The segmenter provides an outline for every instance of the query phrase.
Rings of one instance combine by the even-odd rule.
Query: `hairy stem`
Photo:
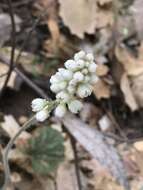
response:
[[[2,188],[2,190],[6,190],[7,187],[10,182],[10,169],[8,161],[8,156],[9,152],[18,136],[24,131],[28,129],[32,124],[36,123],[35,116],[34,116],[26,122],[15,135],[9,142],[7,145],[5,150],[3,154],[3,162],[5,174],[5,179],[4,184]]]

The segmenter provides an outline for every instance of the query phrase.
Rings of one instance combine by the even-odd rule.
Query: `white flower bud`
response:
[[[61,80],[65,80],[64,79],[60,72],[56,72],[56,74],[55,75],[58,80],[58,82],[63,81]]]
[[[84,75],[88,74],[88,69],[84,68],[86,69],[84,69],[81,71]]]
[[[59,92],[61,90],[59,86],[59,83],[54,83],[56,84],[52,84],[50,87],[51,91],[55,93]]]
[[[85,83],[89,83],[91,81],[91,77],[87,75],[86,77],[85,75],[84,81]]]
[[[75,100],[71,101],[68,105],[69,110],[73,113],[77,113],[81,110],[83,106],[81,102],[78,100]]]
[[[91,95],[92,91],[92,86],[88,84],[80,84],[78,87],[77,91],[77,95],[81,98],[87,97],[87,96]]]
[[[94,59],[94,57],[92,53],[88,53],[86,56],[86,60],[91,61],[95,60]]]
[[[54,74],[52,77],[51,75],[50,82],[51,83],[58,83],[59,81],[59,80]]]
[[[79,69],[80,69],[84,68],[85,64],[85,62],[84,61],[80,59],[81,60],[77,60],[76,62],[78,70]]]
[[[79,82],[83,81],[84,77],[84,76],[79,70],[77,73],[76,71],[73,77],[74,80],[78,82]]]
[[[93,61],[88,67],[89,72],[94,73],[96,70],[97,66]]]
[[[92,74],[90,78],[90,82],[91,84],[95,84],[99,79],[95,74]]]
[[[59,83],[58,84],[60,90],[64,90],[66,88],[67,84],[67,82],[65,81],[63,81]]]
[[[61,99],[65,101],[66,102],[68,102],[70,98],[70,94],[66,93],[68,92],[62,91],[60,92],[56,95],[57,100],[58,99]]]
[[[76,71],[77,69],[77,65],[75,61],[73,60],[69,60],[65,62],[65,67],[68,69],[72,71]]]
[[[35,115],[37,121],[42,122],[46,120],[49,116],[49,115],[48,111],[43,109],[43,110],[40,111],[36,113],[36,117]]]
[[[69,83],[69,85],[75,87],[76,86],[78,81],[74,79],[72,79]]]
[[[72,94],[76,93],[75,92],[75,87],[71,85],[70,84],[67,88],[68,92]]]
[[[65,104],[61,104],[57,106],[55,110],[55,116],[62,118],[66,113],[67,110]]]
[[[65,80],[71,80],[73,75],[73,72],[69,70],[61,68],[60,67],[59,71]]]
[[[87,68],[90,64],[90,62],[88,61],[87,62],[86,60],[85,65]]]
[[[74,55],[74,60],[76,60],[76,61],[80,59],[83,59],[85,56],[86,55],[84,51],[80,51]]]
[[[35,112],[39,111],[43,109],[46,103],[46,100],[41,98],[37,98],[33,100],[31,105],[33,113],[34,112]]]

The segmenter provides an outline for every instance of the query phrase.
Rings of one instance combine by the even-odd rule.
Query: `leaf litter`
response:
[[[50,97],[54,96],[49,90],[49,86],[48,79],[55,70],[61,66],[66,59],[72,56],[74,52],[83,49],[94,54],[98,65],[97,74],[100,78],[98,82],[94,87],[94,92],[92,96],[84,102],[84,107],[80,114],[76,117],[69,115],[62,121],[57,120],[57,118],[52,117],[47,125],[51,127],[44,131],[43,126],[38,125],[38,130],[35,128],[25,132],[19,137],[9,155],[10,163],[12,170],[11,177],[13,186],[9,187],[11,189],[17,188],[30,190],[32,189],[55,190],[55,180],[57,184],[57,189],[78,189],[76,174],[74,168],[74,157],[72,148],[69,137],[61,127],[63,123],[70,132],[75,138],[78,149],[78,154],[80,158],[79,167],[83,189],[87,190],[94,189],[121,190],[124,188],[129,190],[129,183],[132,190],[141,190],[143,178],[142,160],[143,144],[141,137],[143,136],[142,126],[143,86],[142,25],[142,0],[136,0],[133,2],[106,0],[79,0],[75,1],[53,0],[37,0],[31,4],[27,1],[23,6],[14,3],[16,14],[17,34],[16,55],[19,55],[19,50],[25,38],[24,31],[30,31],[32,18],[31,15],[38,18],[42,11],[44,14],[34,31],[37,38],[32,36],[31,50],[25,46],[18,63],[20,70],[40,87],[47,90]],[[18,78],[13,71],[5,94],[10,93],[10,99],[6,105],[0,106],[0,110],[3,118],[0,122],[2,130],[2,145],[1,150],[3,151],[7,142],[15,133],[20,128],[19,124],[20,118],[24,118],[24,122],[28,118],[30,113],[28,101],[24,101],[20,109],[22,114],[13,113],[10,103],[14,100],[14,104],[21,100],[18,93],[24,88],[23,83],[20,83],[20,88],[16,88]],[[0,14],[0,18],[5,17],[7,22],[0,21],[2,28],[0,32],[0,54],[9,59],[11,47],[10,35],[11,33],[10,22],[7,9],[3,8],[5,5],[2,0],[2,6]],[[65,149],[65,158],[64,162],[60,163],[56,174],[44,169],[57,165],[57,160],[54,156],[56,153],[59,157],[59,162],[63,157],[63,145]],[[1,60],[0,67],[0,75],[4,75],[0,80],[0,84],[3,84],[8,68]],[[52,131],[56,131],[57,137],[52,137],[58,139],[62,139],[63,144],[59,145],[61,141],[54,144],[54,141],[50,140],[49,136]],[[0,105],[8,99],[7,96],[3,96]],[[108,114],[110,111],[114,118],[114,123]],[[25,149],[30,152],[30,147],[32,153],[30,156],[26,154]],[[52,153],[50,155],[46,152],[50,146]],[[25,89],[24,95],[29,96],[29,92]],[[56,127],[52,126],[55,121],[59,124]],[[36,95],[31,93],[29,99]],[[36,174],[33,169],[32,162],[36,170]],[[57,151],[58,144],[61,152]],[[120,127],[116,128],[115,122]],[[29,138],[32,143],[30,146],[29,142]],[[46,176],[40,174],[42,171]],[[22,14],[24,10],[27,14]],[[32,144],[37,145],[32,148]],[[31,9],[27,8],[32,5]],[[112,49],[113,44],[116,46]],[[55,147],[56,151],[51,148]],[[34,45],[38,41],[38,45]],[[28,106],[28,110],[24,109]],[[0,169],[2,173],[4,169]]]

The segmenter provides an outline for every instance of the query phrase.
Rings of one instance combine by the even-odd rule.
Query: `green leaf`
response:
[[[30,155],[33,169],[37,172],[44,175],[48,174],[56,169],[59,164],[64,158],[64,140],[62,136],[58,131],[53,129],[49,127],[44,127],[39,130],[39,132],[38,136],[34,137],[32,137],[29,141],[30,146],[26,152]]]

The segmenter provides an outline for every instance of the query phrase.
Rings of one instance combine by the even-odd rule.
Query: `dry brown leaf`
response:
[[[96,84],[95,86],[94,84],[94,88],[93,91],[97,99],[100,100],[102,98],[109,98],[111,95],[111,91],[109,85],[107,85],[104,81],[100,79]]]
[[[136,26],[136,29],[138,33],[139,38],[142,40],[143,40],[143,18],[142,20],[143,16],[143,1],[141,0],[135,0],[132,7],[134,18]]]
[[[127,104],[131,109],[133,111],[137,110],[139,106],[138,105],[135,98],[131,88],[129,80],[126,74],[127,73],[124,73],[121,78],[120,85],[120,86],[125,98],[125,101]]]
[[[121,47],[117,46],[115,52],[116,56],[118,60],[123,66],[127,74],[127,75],[132,76],[136,76],[142,74],[143,74],[143,60],[139,59],[140,58],[135,58],[125,47]]]
[[[59,0],[60,4],[60,15],[62,18],[66,26],[67,25],[69,27],[72,33],[77,35],[78,37],[82,38],[84,37],[84,33],[92,34],[94,33],[96,28],[105,27],[108,25],[112,25],[111,24],[113,20],[113,16],[111,12],[112,11],[100,11],[100,10],[97,5],[97,1],[93,0],[76,0],[76,2],[72,0],[64,1],[66,0]]]
[[[138,151],[142,151],[143,153],[143,141],[138,141],[133,144],[133,145]]]
[[[104,65],[105,64],[102,64],[98,65],[98,66],[96,70],[97,77],[98,76],[104,76],[108,73],[109,69],[108,66]]]
[[[75,174],[75,171],[73,165],[69,163],[65,162],[64,163],[60,165],[57,173],[57,186],[58,188],[56,189],[63,190],[78,190],[77,181]]]
[[[133,111],[143,106],[143,68],[142,49],[142,44],[139,49],[139,53],[137,58],[132,55],[125,47],[116,47],[116,55],[118,59],[118,60],[122,65],[125,71],[125,75],[123,74],[121,78],[121,83],[120,85],[125,97],[126,102]],[[129,75],[129,79],[128,77]]]
[[[102,111],[97,107],[94,105],[90,103],[84,103],[82,110],[80,112],[80,119],[81,117],[82,121],[87,122],[92,126],[94,126],[94,128],[97,122],[101,116],[102,115]]]
[[[133,78],[132,79],[132,91],[134,95],[139,106],[142,107],[143,105],[143,74],[138,76],[137,76]]]
[[[5,116],[4,119],[5,121],[1,123],[2,128],[6,131],[10,138],[13,138],[18,131],[19,131],[20,127],[18,123],[16,121],[13,116],[9,115]],[[25,140],[29,139],[31,136],[29,133],[24,131],[17,139],[16,142],[17,142],[22,139]]]

